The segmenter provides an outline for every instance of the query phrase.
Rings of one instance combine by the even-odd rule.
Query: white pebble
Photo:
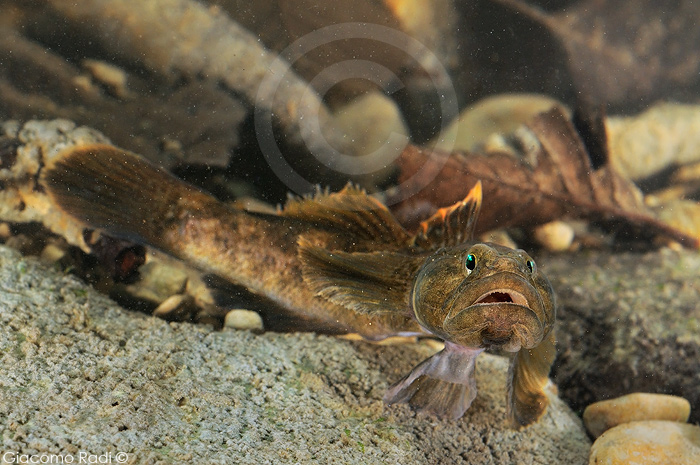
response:
[[[224,325],[224,327],[232,328],[240,330],[246,330],[259,331],[263,330],[263,322],[261,317],[257,312],[241,309],[235,309],[229,311],[226,315]]]
[[[554,221],[537,227],[534,232],[534,237],[537,242],[549,251],[558,252],[567,250],[572,244],[574,236],[574,231],[571,225],[561,221]]]

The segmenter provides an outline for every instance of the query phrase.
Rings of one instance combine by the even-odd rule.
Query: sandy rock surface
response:
[[[505,427],[505,360],[495,356],[480,357],[477,368],[480,395],[462,420],[455,422],[414,415],[406,406],[387,407],[380,401],[385,388],[434,350],[419,344],[386,347],[310,334],[254,334],[234,331],[212,332],[208,327],[166,322],[123,309],[70,276],[48,268],[5,247],[0,249],[0,434],[3,452],[31,454],[127,453],[129,463],[280,463],[547,464],[585,464],[590,445],[579,419],[556,397],[543,420],[519,433]]]
[[[558,356],[553,368],[553,375],[563,398],[567,399],[574,410],[582,410],[590,403],[635,392],[651,392],[678,395],[688,400],[692,408],[689,422],[697,422],[700,418],[700,385],[697,381],[700,353],[700,286],[700,255],[697,251],[661,249],[645,252],[627,252],[593,251],[540,258],[538,262],[551,281],[558,298],[557,331]]]

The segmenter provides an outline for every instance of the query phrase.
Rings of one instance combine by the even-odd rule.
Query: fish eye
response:
[[[475,255],[470,253],[471,254],[468,254],[465,261],[465,265],[466,269],[470,272],[474,270],[476,266],[476,259]]]
[[[532,260],[530,259],[526,261],[526,265],[528,269],[533,274],[536,268],[535,262]]]

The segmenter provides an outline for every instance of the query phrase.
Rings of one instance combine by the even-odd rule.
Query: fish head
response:
[[[428,256],[416,275],[411,294],[411,304],[414,315],[423,328],[442,339],[470,348],[497,349],[512,352],[536,347],[550,331],[555,320],[555,306],[553,290],[549,282],[526,252],[490,243],[467,244],[444,248]]]

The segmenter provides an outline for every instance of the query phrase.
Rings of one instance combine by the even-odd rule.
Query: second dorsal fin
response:
[[[312,197],[306,197],[289,200],[279,215],[290,217],[309,222],[319,226],[334,228],[362,239],[391,243],[406,244],[411,240],[410,236],[397,221],[391,213],[384,205],[361,189],[350,184],[337,193],[318,192]]]
[[[482,187],[479,180],[463,200],[451,206],[439,209],[434,215],[421,223],[420,227],[413,240],[415,245],[426,250],[431,250],[446,246],[455,246],[472,239],[482,200]]]

